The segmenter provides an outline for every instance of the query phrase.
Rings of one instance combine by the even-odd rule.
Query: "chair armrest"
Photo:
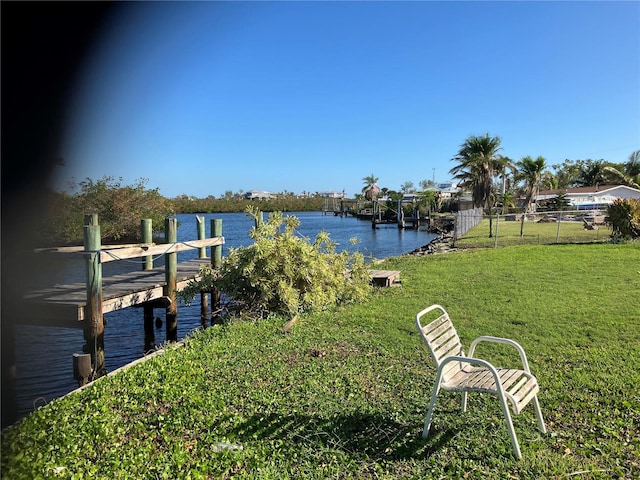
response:
[[[497,376],[497,371],[495,367],[489,362],[485,360],[477,358],[472,357],[458,356],[449,356],[443,360],[437,370],[442,370],[445,365],[450,362],[455,361],[463,363],[467,363],[481,366],[486,368],[492,372],[493,374]]]
[[[518,352],[523,366],[523,370],[528,373],[531,373],[529,367],[527,359],[526,354],[522,346],[513,340],[504,338],[488,336],[481,336],[472,341],[469,351],[469,356],[473,357],[474,352],[477,345],[482,342],[488,342],[506,344],[511,346],[515,348]]]

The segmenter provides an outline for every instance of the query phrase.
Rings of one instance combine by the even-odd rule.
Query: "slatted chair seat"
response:
[[[538,384],[536,378],[532,375],[520,370],[500,368],[496,368],[500,381],[504,390],[504,394],[512,408],[514,414],[519,414],[522,410],[532,399],[539,391]],[[467,366],[457,373],[450,381],[445,384],[441,384],[441,388],[448,391],[475,392],[497,394],[497,387],[495,379],[491,371],[485,368],[475,368]]]
[[[516,457],[521,458],[520,448],[513,426],[508,406],[510,404],[514,414],[519,414],[530,401],[534,405],[539,428],[545,434],[546,428],[537,397],[539,389],[536,377],[531,374],[524,350],[518,343],[509,339],[485,336],[479,337],[471,343],[469,355],[465,356],[459,337],[445,309],[439,305],[433,305],[416,314],[416,325],[437,367],[437,375],[422,436],[427,439],[437,396],[440,390],[457,391],[462,393],[462,412],[467,410],[467,393],[472,392],[489,393],[498,396],[501,405]],[[523,368],[517,369],[499,368],[484,360],[473,356],[476,346],[482,342],[490,342],[510,345],[518,351]],[[423,317],[433,320],[423,326]]]

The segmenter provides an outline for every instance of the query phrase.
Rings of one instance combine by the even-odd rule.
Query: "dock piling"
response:
[[[155,348],[154,316],[153,305],[149,303],[145,303],[143,306],[143,317],[145,337],[144,340],[144,351],[147,352]],[[153,244],[152,227],[152,219],[141,219],[141,243],[149,245]],[[153,269],[153,256],[150,255],[142,257],[142,271],[148,271]]]
[[[213,268],[217,269],[221,267],[222,261],[222,245],[219,245],[211,247],[211,263]],[[211,219],[210,225],[211,227],[211,237],[213,238],[222,237],[222,219]],[[215,311],[219,310],[220,302],[220,292],[215,288],[211,293],[211,301],[212,309]],[[212,324],[218,321],[218,318],[212,318],[211,320]],[[260,218],[262,218],[262,213],[260,213]]]
[[[87,300],[85,317],[88,321],[87,326],[84,330],[84,335],[86,342],[86,352],[90,354],[93,367],[92,379],[102,376],[106,373],[104,362],[104,322],[102,308],[102,266],[100,262],[101,238],[97,214],[87,214],[84,221],[84,250],[88,253],[86,261],[86,292]]]
[[[73,367],[74,377],[80,386],[87,384],[92,372],[91,363],[91,354],[73,354]]]
[[[201,302],[200,304],[201,308],[200,316],[201,318],[201,325],[203,328],[207,326],[209,317],[209,292],[201,292],[200,296]],[[204,240],[206,237],[204,217],[196,216],[197,232],[197,240]],[[202,259],[206,258],[206,248],[198,248],[198,258]]]
[[[152,228],[152,219],[141,219],[141,243],[149,245],[153,243]],[[149,255],[142,258],[142,262],[143,270],[147,271],[153,269],[153,257]]]
[[[170,342],[174,342],[178,340],[177,330],[177,252],[166,253],[165,262],[165,277],[166,283],[164,287],[164,295],[170,299],[170,303],[166,308],[166,340]],[[165,218],[165,241],[169,244],[177,242],[177,218]]]

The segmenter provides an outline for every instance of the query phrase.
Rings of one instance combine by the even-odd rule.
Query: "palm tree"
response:
[[[625,173],[635,181],[635,183],[640,183],[640,150],[636,150],[630,155],[628,161],[625,165]]]
[[[504,172],[508,161],[507,157],[498,156],[501,141],[500,137],[490,137],[488,133],[483,136],[469,136],[460,147],[458,153],[452,160],[459,163],[449,171],[460,183],[461,187],[471,189],[473,207],[482,207],[488,210],[490,215],[490,230],[489,237],[493,237],[491,212],[492,202],[492,192],[493,180],[497,173]]]
[[[499,195],[499,201],[502,205],[502,214],[504,215],[510,212],[508,211],[515,206],[515,194],[511,191],[505,191],[505,193]]]
[[[362,188],[362,192],[368,200],[374,199],[379,191],[379,188],[377,184],[379,178],[372,174],[365,177],[364,176],[363,181],[366,185]]]
[[[548,171],[544,171],[542,176],[540,185],[543,189],[547,190],[551,190],[556,189],[559,187],[558,177],[552,173]]]
[[[617,182],[619,179],[620,172],[615,169],[613,169],[603,160],[586,160],[580,164],[580,168],[579,177],[575,180],[576,185],[580,187],[604,185]]]
[[[640,150],[635,150],[630,156],[628,162],[624,164],[623,171],[610,166],[605,166],[603,169],[606,173],[609,179],[611,179],[613,183],[616,183],[629,186],[633,188],[640,188]]]
[[[529,211],[534,199],[538,193],[544,171],[546,167],[546,160],[540,156],[534,160],[531,156],[524,156],[517,164],[518,169],[517,176],[518,180],[524,181],[525,205],[525,212]]]
[[[607,181],[606,183],[612,183],[629,186],[633,188],[640,188],[638,184],[640,180],[640,175],[635,178],[631,176],[627,175],[614,167],[606,166],[602,168],[606,175]]]

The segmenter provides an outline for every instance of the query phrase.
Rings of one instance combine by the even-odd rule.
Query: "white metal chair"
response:
[[[479,337],[471,343],[468,356],[465,356],[459,337],[446,311],[442,306],[434,304],[418,313],[415,318],[416,324],[421,336],[429,350],[437,368],[437,374],[422,436],[428,438],[435,402],[440,389],[451,391],[458,391],[462,393],[462,411],[466,412],[468,392],[482,392],[497,395],[501,405],[516,458],[521,459],[520,449],[511,418],[507,401],[511,404],[514,414],[519,414],[527,404],[532,401],[535,408],[539,429],[546,434],[546,428],[537,397],[539,389],[537,379],[531,374],[524,350],[518,343],[509,339],[486,336]],[[499,368],[484,360],[473,357],[475,349],[480,342],[493,342],[511,345],[518,351],[523,366],[522,370]],[[429,314],[424,321],[432,320],[426,325],[422,325],[422,318]]]

